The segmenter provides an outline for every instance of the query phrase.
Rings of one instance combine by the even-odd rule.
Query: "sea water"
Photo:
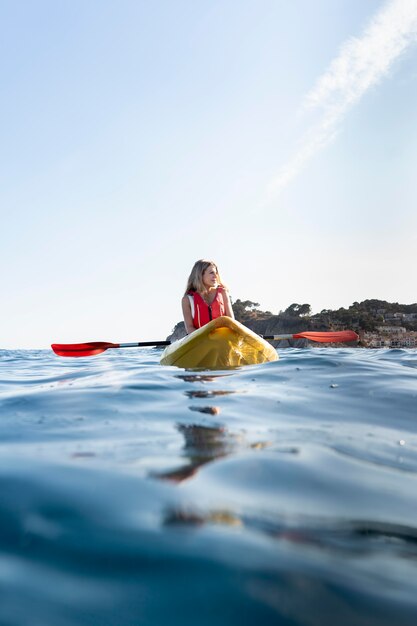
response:
[[[160,350],[114,350],[92,358],[64,359],[48,351],[0,351],[0,624],[29,626],[139,625],[218,626],[238,624],[327,626],[414,626],[417,622],[417,351],[322,348],[281,350],[278,362],[224,371],[191,371],[159,365]]]

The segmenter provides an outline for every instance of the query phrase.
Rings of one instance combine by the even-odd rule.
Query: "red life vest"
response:
[[[215,319],[225,314],[225,305],[222,291],[217,287],[215,298],[210,305],[207,304],[198,292],[190,291],[188,295],[193,298],[194,306],[192,309],[194,327],[199,328],[203,326],[213,319]]]

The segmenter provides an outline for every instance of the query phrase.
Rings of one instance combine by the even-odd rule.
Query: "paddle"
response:
[[[360,338],[356,332],[349,330],[345,330],[343,331],[326,331],[322,332],[310,331],[293,334],[275,335],[264,335],[263,338],[267,340],[272,340],[293,339],[304,338],[314,342],[327,343],[336,343],[356,341]]]
[[[80,357],[93,356],[104,352],[109,349],[132,347],[154,347],[171,345],[169,341],[146,341],[148,342],[126,343],[92,342],[76,344],[51,344],[52,349],[57,355],[67,357]],[[275,340],[304,338],[315,342],[330,343],[347,342],[357,340],[359,336],[353,331],[327,331],[325,332],[303,332],[295,334],[273,335],[266,335],[262,337],[267,340]]]

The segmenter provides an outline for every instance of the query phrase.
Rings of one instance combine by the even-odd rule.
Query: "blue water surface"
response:
[[[324,348],[290,349],[281,350],[278,362],[225,371],[189,371],[159,365],[160,352],[154,349],[110,351],[92,358],[64,359],[48,351],[0,351],[0,624],[42,626],[145,625],[202,626],[244,624],[299,626],[415,626],[417,619],[417,351]]]

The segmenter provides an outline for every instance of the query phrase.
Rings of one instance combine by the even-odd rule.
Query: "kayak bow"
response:
[[[277,350],[261,337],[235,320],[226,316],[222,316],[213,320],[180,340],[176,341],[166,348],[162,355],[160,363],[164,365],[174,365],[178,367],[220,369],[230,367],[268,362],[278,360]]]

